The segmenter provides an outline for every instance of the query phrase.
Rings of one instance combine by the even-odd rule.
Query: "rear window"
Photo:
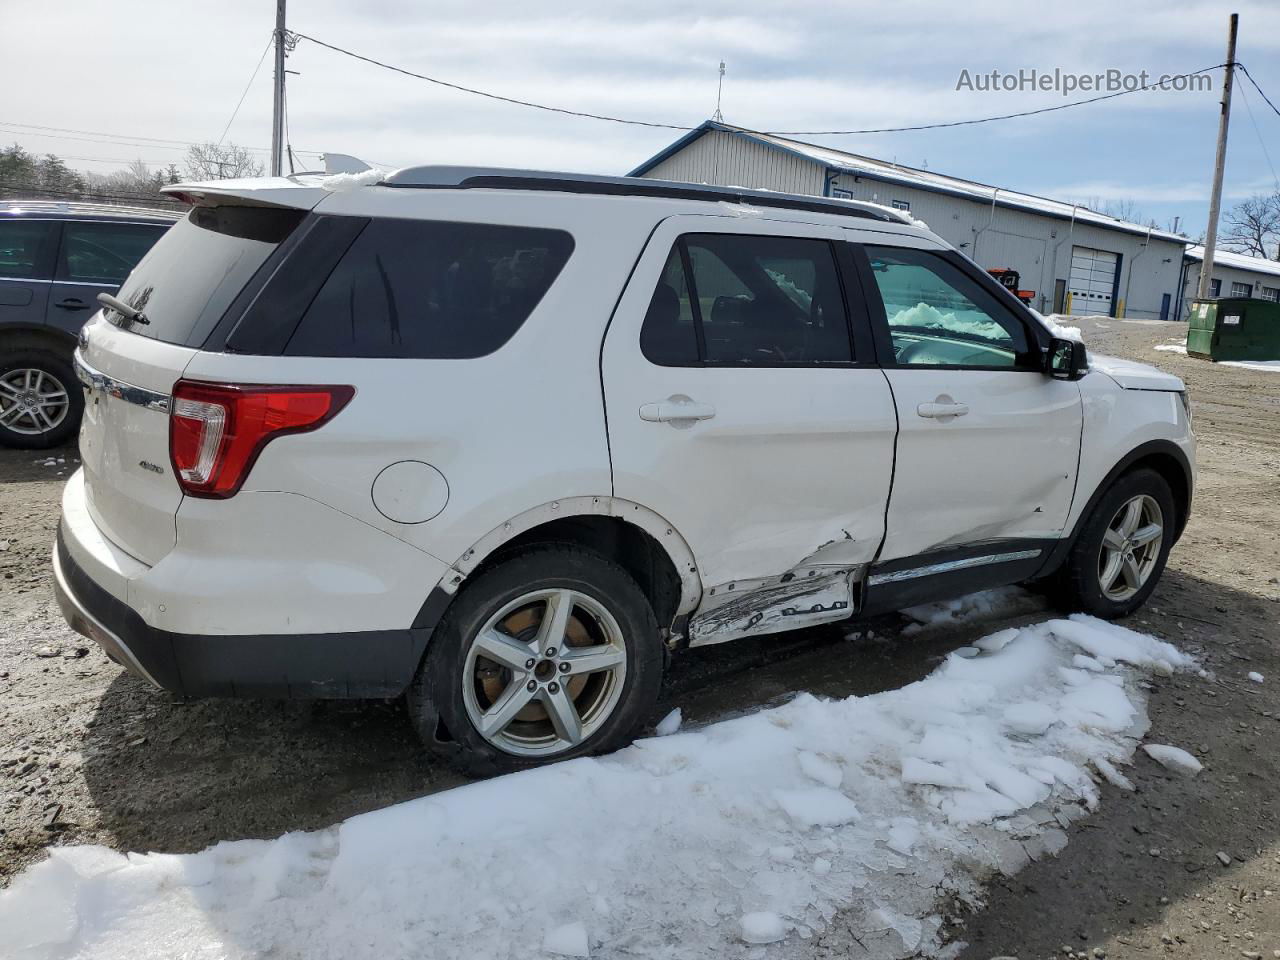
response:
[[[573,248],[572,236],[563,231],[543,228],[397,219],[370,221],[341,259],[303,315],[286,348],[287,355],[410,358],[473,358],[491,353],[507,342],[527,319],[561,271]]]
[[[174,225],[129,275],[117,296],[146,315],[149,324],[132,323],[113,311],[107,310],[108,319],[136,334],[169,343],[191,346],[201,345],[236,296],[273,251],[292,231],[306,214],[301,210],[261,207],[221,206],[193,208],[186,218]]]

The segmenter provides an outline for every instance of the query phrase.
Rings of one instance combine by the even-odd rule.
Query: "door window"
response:
[[[944,366],[974,368],[1039,368],[1030,354],[1028,334],[1022,323],[998,302],[995,296],[947,260],[931,252],[892,247],[866,247],[866,251],[883,303],[894,355],[898,365]]]
[[[661,365],[720,364],[769,366],[853,361],[844,299],[831,245],[825,240],[741,235],[692,234],[681,237],[671,251],[650,303],[641,332],[641,350],[651,362]]]
[[[48,267],[52,257],[49,246],[53,241],[57,224],[51,221],[40,221],[11,219],[0,221],[0,277],[43,280],[48,278]]]
[[[94,284],[117,287],[166,230],[163,225],[69,221],[64,224],[63,239],[55,277],[59,281]]]

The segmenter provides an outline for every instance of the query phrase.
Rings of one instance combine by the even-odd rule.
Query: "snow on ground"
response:
[[[978,901],[983,879],[1062,848],[1067,824],[1099,803],[1096,775],[1117,781],[1147,726],[1140,671],[1195,666],[1169,644],[1098,620],[1079,616],[1000,631],[906,688],[830,702],[803,693],[784,706],[639,743],[608,757],[582,759],[465,786],[353,818],[326,830],[218,844],[196,855],[120,854],[99,846],[59,847],[0,894],[0,926],[8,955],[26,958],[272,957],[277,958],[536,958],[554,956],[706,958],[763,956],[753,944],[772,942],[768,957],[795,957],[839,910],[874,959],[936,953],[946,900]]]
[[[1044,599],[1020,587],[1010,586],[975,593],[951,600],[928,603],[905,609],[901,612],[914,622],[904,629],[903,633],[909,636],[927,628],[943,625],[956,625],[983,619],[1012,616],[1044,609]]]
[[[1216,361],[1217,365],[1272,372],[1280,372],[1280,360],[1261,360],[1257,361]],[[1155,345],[1153,350],[1171,352],[1186,355],[1187,349],[1184,343],[1168,343]]]

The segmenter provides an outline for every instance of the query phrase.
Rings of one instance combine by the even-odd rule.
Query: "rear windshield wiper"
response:
[[[118,313],[128,321],[148,326],[150,322],[142,312],[110,294],[103,292],[97,294],[97,301],[106,307]]]

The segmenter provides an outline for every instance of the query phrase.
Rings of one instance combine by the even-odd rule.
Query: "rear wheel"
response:
[[[60,445],[70,438],[78,428],[83,405],[83,398],[69,362],[58,354],[40,349],[22,349],[0,356],[0,444],[24,449],[44,449]]]
[[[513,552],[479,575],[455,600],[432,638],[428,654],[408,695],[414,723],[429,746],[469,773],[487,775],[615,749],[628,743],[647,719],[658,697],[662,670],[662,651],[655,615],[639,586],[623,569],[601,555],[570,545],[541,545]]]
[[[1156,471],[1140,469],[1120,477],[1098,502],[1071,550],[1061,575],[1061,600],[1068,606],[1108,619],[1125,616],[1144,603],[1154,589],[1165,566],[1175,530],[1176,508],[1168,483]]]

